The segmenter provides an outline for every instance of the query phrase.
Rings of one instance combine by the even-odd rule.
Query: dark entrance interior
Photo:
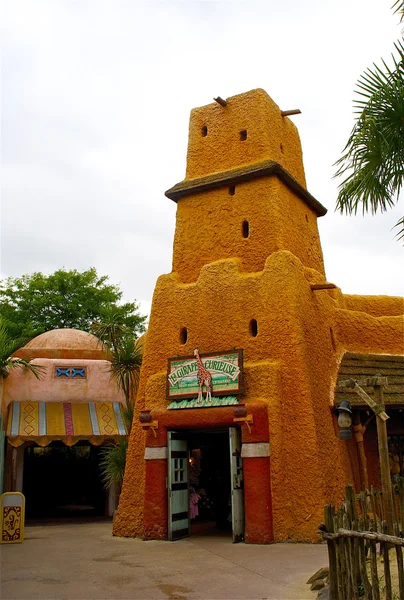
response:
[[[71,447],[67,446],[60,442],[53,442],[48,446],[44,447],[34,446],[26,447],[24,455],[24,467],[23,492],[26,498],[26,515],[28,519],[51,518],[103,517],[105,513],[106,501],[106,493],[101,482],[100,471],[100,461],[102,449],[87,442],[79,442]]]
[[[231,533],[232,528],[231,517],[230,457],[229,452],[229,430],[220,431],[188,431],[188,441],[190,468],[190,504],[191,534],[203,534],[214,533],[218,531]]]

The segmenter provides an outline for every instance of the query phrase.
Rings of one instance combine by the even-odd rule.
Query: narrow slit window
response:
[[[236,190],[235,186],[230,186],[229,189],[229,195],[233,196],[234,194],[235,196],[235,188]]]
[[[182,345],[186,344],[188,337],[188,331],[186,327],[182,327],[180,331],[180,342]]]
[[[243,141],[247,140],[247,130],[241,130],[240,133],[240,140]]]
[[[256,319],[252,319],[250,322],[249,331],[250,329],[250,335],[253,337],[257,337],[258,333],[258,324]]]
[[[206,125],[202,127],[201,131],[202,137],[206,137],[208,132],[208,129]]]
[[[242,224],[242,232],[243,238],[248,238],[250,233],[249,228],[249,222],[246,220],[244,220]]]

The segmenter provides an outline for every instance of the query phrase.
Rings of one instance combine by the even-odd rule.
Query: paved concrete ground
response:
[[[0,546],[1,558],[1,600],[150,600],[238,599],[253,600],[315,600],[317,594],[310,591],[305,581],[319,568],[327,564],[327,549],[325,545],[295,544],[278,544],[263,546],[240,544],[233,545],[227,536],[196,536],[176,542],[145,542],[128,538],[116,538],[111,535],[111,522],[33,526],[26,527],[25,543]]]

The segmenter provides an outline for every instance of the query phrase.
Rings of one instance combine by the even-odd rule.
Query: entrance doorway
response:
[[[79,442],[71,447],[65,445],[61,442],[52,442],[48,447],[30,446],[25,448],[24,461],[23,492],[26,498],[26,515],[28,519],[104,517],[106,505],[106,494],[101,481],[99,465],[102,451],[100,447],[90,445],[88,442]]]
[[[172,431],[168,433],[169,461],[168,477],[169,509],[169,539],[174,540],[191,535],[219,532],[232,534],[233,542],[243,541],[244,535],[244,518],[243,485],[241,450],[241,431],[237,428],[231,427],[223,429]]]

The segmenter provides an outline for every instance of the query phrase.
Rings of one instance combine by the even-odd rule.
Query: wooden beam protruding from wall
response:
[[[325,290],[332,289],[336,289],[337,286],[335,284],[326,282],[325,283],[317,284],[311,284],[310,288],[311,286],[312,291],[319,290]]]
[[[218,97],[213,99],[219,104],[224,107],[227,106],[227,101],[223,99],[219,96]]]
[[[281,113],[282,117],[294,115],[299,114],[301,114],[301,110],[299,109],[295,109],[291,110],[281,111]]]

